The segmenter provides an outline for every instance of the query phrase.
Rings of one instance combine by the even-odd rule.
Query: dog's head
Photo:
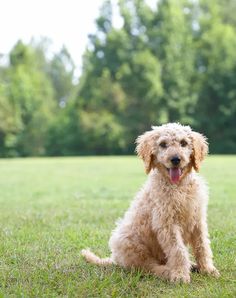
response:
[[[202,134],[192,131],[189,126],[185,126],[175,123],[170,123],[160,126],[153,127],[153,130],[149,131],[138,137],[136,141],[137,145],[136,149],[138,156],[142,158],[145,165],[146,173],[150,173],[151,169],[156,168],[172,183],[179,183],[191,170],[193,168],[197,171],[199,171],[200,165],[204,158],[208,152],[208,146],[206,138]]]

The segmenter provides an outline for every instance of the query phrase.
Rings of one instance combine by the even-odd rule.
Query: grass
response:
[[[210,277],[192,273],[192,281],[190,285],[170,284],[152,276],[146,275],[138,271],[129,271],[113,266],[104,269],[86,263],[79,254],[82,248],[90,247],[93,251],[102,256],[109,256],[109,251],[107,245],[110,233],[117,218],[122,216],[132,198],[145,180],[142,163],[136,157],[107,157],[22,159],[0,160],[0,297],[139,297],[236,297],[236,270],[235,257],[236,235],[235,231],[236,223],[236,156],[216,156],[208,158],[203,167],[202,174],[207,178],[210,188],[209,217],[209,226],[216,266],[221,271],[221,276],[218,280]]]

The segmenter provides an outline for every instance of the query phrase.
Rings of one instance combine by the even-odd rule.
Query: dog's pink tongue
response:
[[[169,172],[170,178],[172,183],[178,183],[180,179],[181,174],[181,170],[178,168],[170,168]]]

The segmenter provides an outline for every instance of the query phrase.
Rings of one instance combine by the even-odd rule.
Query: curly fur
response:
[[[205,137],[199,133],[193,132],[189,126],[185,126],[175,123],[171,123],[156,127],[137,138],[137,155],[143,159],[148,178],[144,186],[136,196],[124,216],[118,223],[110,238],[109,244],[111,251],[111,257],[104,259],[98,257],[88,250],[83,250],[82,253],[86,260],[95,264],[105,266],[113,263],[128,268],[132,267],[141,268],[159,277],[172,281],[190,282],[191,263],[187,246],[191,246],[196,262],[195,268],[200,272],[211,274],[218,277],[219,273],[213,264],[207,225],[207,210],[208,192],[206,184],[203,179],[196,173],[199,169],[201,163],[208,152],[208,145]],[[180,160],[178,167],[181,171],[181,175],[176,183],[171,180],[169,172],[173,165],[171,160],[174,156],[178,156]]]

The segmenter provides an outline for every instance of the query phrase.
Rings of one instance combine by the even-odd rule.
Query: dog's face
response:
[[[157,127],[153,127],[153,130],[141,135],[137,140],[137,147],[136,149],[138,154],[144,161],[147,173],[149,173],[152,168],[158,168],[159,172],[161,172],[164,177],[173,184],[178,183],[190,172],[193,167],[198,172],[201,163],[208,151],[208,146],[205,137],[199,133],[193,132],[189,126],[185,126],[175,123],[170,123]]]

